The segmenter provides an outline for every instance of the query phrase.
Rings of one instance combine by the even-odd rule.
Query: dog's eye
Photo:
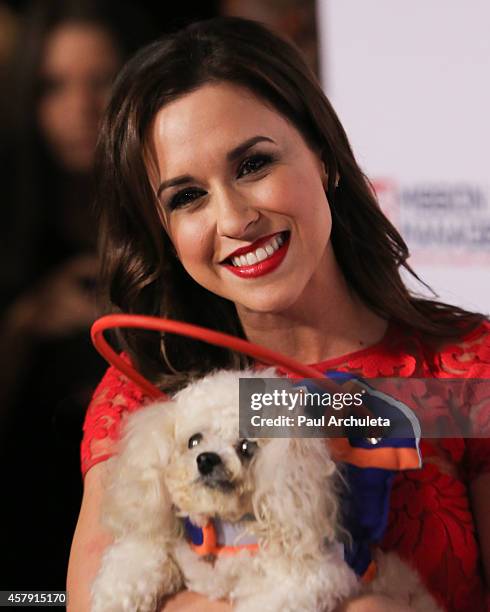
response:
[[[240,456],[244,458],[251,458],[253,455],[258,445],[254,442],[246,439],[242,439],[244,440],[240,440],[237,446],[237,451]]]
[[[201,433],[197,433],[195,434],[189,438],[188,444],[188,448],[191,449],[195,447],[201,442],[202,438],[203,437]]]

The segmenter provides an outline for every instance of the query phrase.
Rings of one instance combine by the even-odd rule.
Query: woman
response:
[[[112,80],[127,55],[135,51],[144,34],[136,19],[119,6],[87,0],[41,0],[28,5],[9,83],[7,138],[2,139],[1,159],[3,216],[1,245],[0,356],[2,371],[0,390],[0,480],[4,489],[9,491],[9,503],[2,506],[2,540],[10,556],[2,576],[3,588],[63,588],[70,543],[81,498],[81,483],[77,477],[79,432],[84,409],[105,366],[91,348],[87,331],[96,314],[94,288],[97,265],[92,212],[94,154],[99,122],[108,100]],[[49,498],[32,516],[32,508],[49,490]],[[33,469],[42,453],[44,462],[40,473]]]
[[[401,282],[399,267],[408,268],[406,245],[379,209],[371,188],[355,161],[343,129],[317,83],[294,49],[255,23],[237,19],[220,19],[194,25],[144,50],[127,65],[117,81],[101,135],[99,202],[103,264],[102,277],[110,310],[165,316],[203,325],[243,337],[321,368],[354,371],[365,375],[485,377],[489,375],[489,327],[483,316],[412,296]],[[474,522],[468,507],[466,484],[459,472],[463,459],[474,468],[474,514],[481,519],[489,508],[487,442],[454,440],[440,445],[425,443],[423,451],[427,464],[419,475],[401,475],[395,484],[391,518],[384,544],[420,567],[423,579],[446,610],[483,609],[484,588]],[[81,457],[86,475],[84,499],[72,550],[69,578],[72,611],[88,607],[89,588],[108,537],[98,523],[105,460],[113,451],[123,416],[144,404],[143,393],[110,369],[87,414]],[[120,333],[122,345],[142,373],[170,392],[182,386],[189,377],[220,367],[241,367],[247,359],[183,338],[130,331]],[[166,603],[164,610],[226,610],[227,604],[208,601],[186,592]],[[422,517],[428,493],[433,496],[437,476],[450,491],[448,498],[436,499],[444,510]],[[397,610],[395,603],[367,597],[345,604],[345,610]],[[448,561],[441,570],[429,553],[434,520]],[[488,576],[490,546],[488,523],[477,523]],[[415,498],[419,509],[410,508],[409,519],[421,521],[422,528],[405,535],[396,529],[413,525],[401,515]],[[456,495],[456,520],[444,523]]]

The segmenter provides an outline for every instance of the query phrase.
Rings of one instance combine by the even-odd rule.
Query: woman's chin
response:
[[[296,303],[298,296],[294,295],[290,292],[286,294],[282,295],[278,292],[274,292],[269,289],[264,295],[252,293],[241,299],[235,301],[238,313],[273,315],[278,315],[285,312]]]

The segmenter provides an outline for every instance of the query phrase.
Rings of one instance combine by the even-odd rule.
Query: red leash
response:
[[[281,367],[286,373],[298,378],[323,379],[322,387],[332,392],[338,391],[340,387],[325,377],[322,373],[311,367],[304,365],[293,359],[264,347],[230,335],[187,323],[162,318],[139,315],[114,314],[101,317],[95,321],[91,329],[91,336],[93,344],[98,351],[106,360],[139,386],[146,394],[156,399],[168,396],[144,377],[121,357],[106,341],[103,334],[107,329],[122,328],[134,328],[178,334],[237,351],[259,360],[261,363]]]
[[[93,324],[91,334],[94,345],[101,355],[112,365],[118,369],[141,388],[147,395],[155,399],[169,397],[144,377],[113,350],[102,335],[106,329],[123,328],[136,328],[178,334],[241,352],[256,359],[265,364],[279,366],[288,374],[296,378],[317,379],[319,387],[330,393],[342,392],[343,388],[326,377],[320,372],[280,353],[275,352],[264,347],[233,336],[198,326],[167,319],[138,315],[115,314],[102,317]],[[405,448],[380,449],[382,454],[374,452],[370,449],[352,447],[346,438],[330,438],[329,444],[333,457],[338,461],[346,461],[359,467],[372,467],[397,470],[419,468],[419,457],[417,451],[416,464]]]

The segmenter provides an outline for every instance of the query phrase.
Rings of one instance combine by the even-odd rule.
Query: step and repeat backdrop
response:
[[[321,77],[326,91],[342,121],[361,166],[376,188],[381,206],[400,231],[410,247],[412,266],[443,300],[490,314],[490,38],[489,34],[490,4],[487,0],[476,0],[466,3],[455,0],[429,0],[419,3],[395,0],[317,0]],[[422,287],[409,281],[416,291]]]

